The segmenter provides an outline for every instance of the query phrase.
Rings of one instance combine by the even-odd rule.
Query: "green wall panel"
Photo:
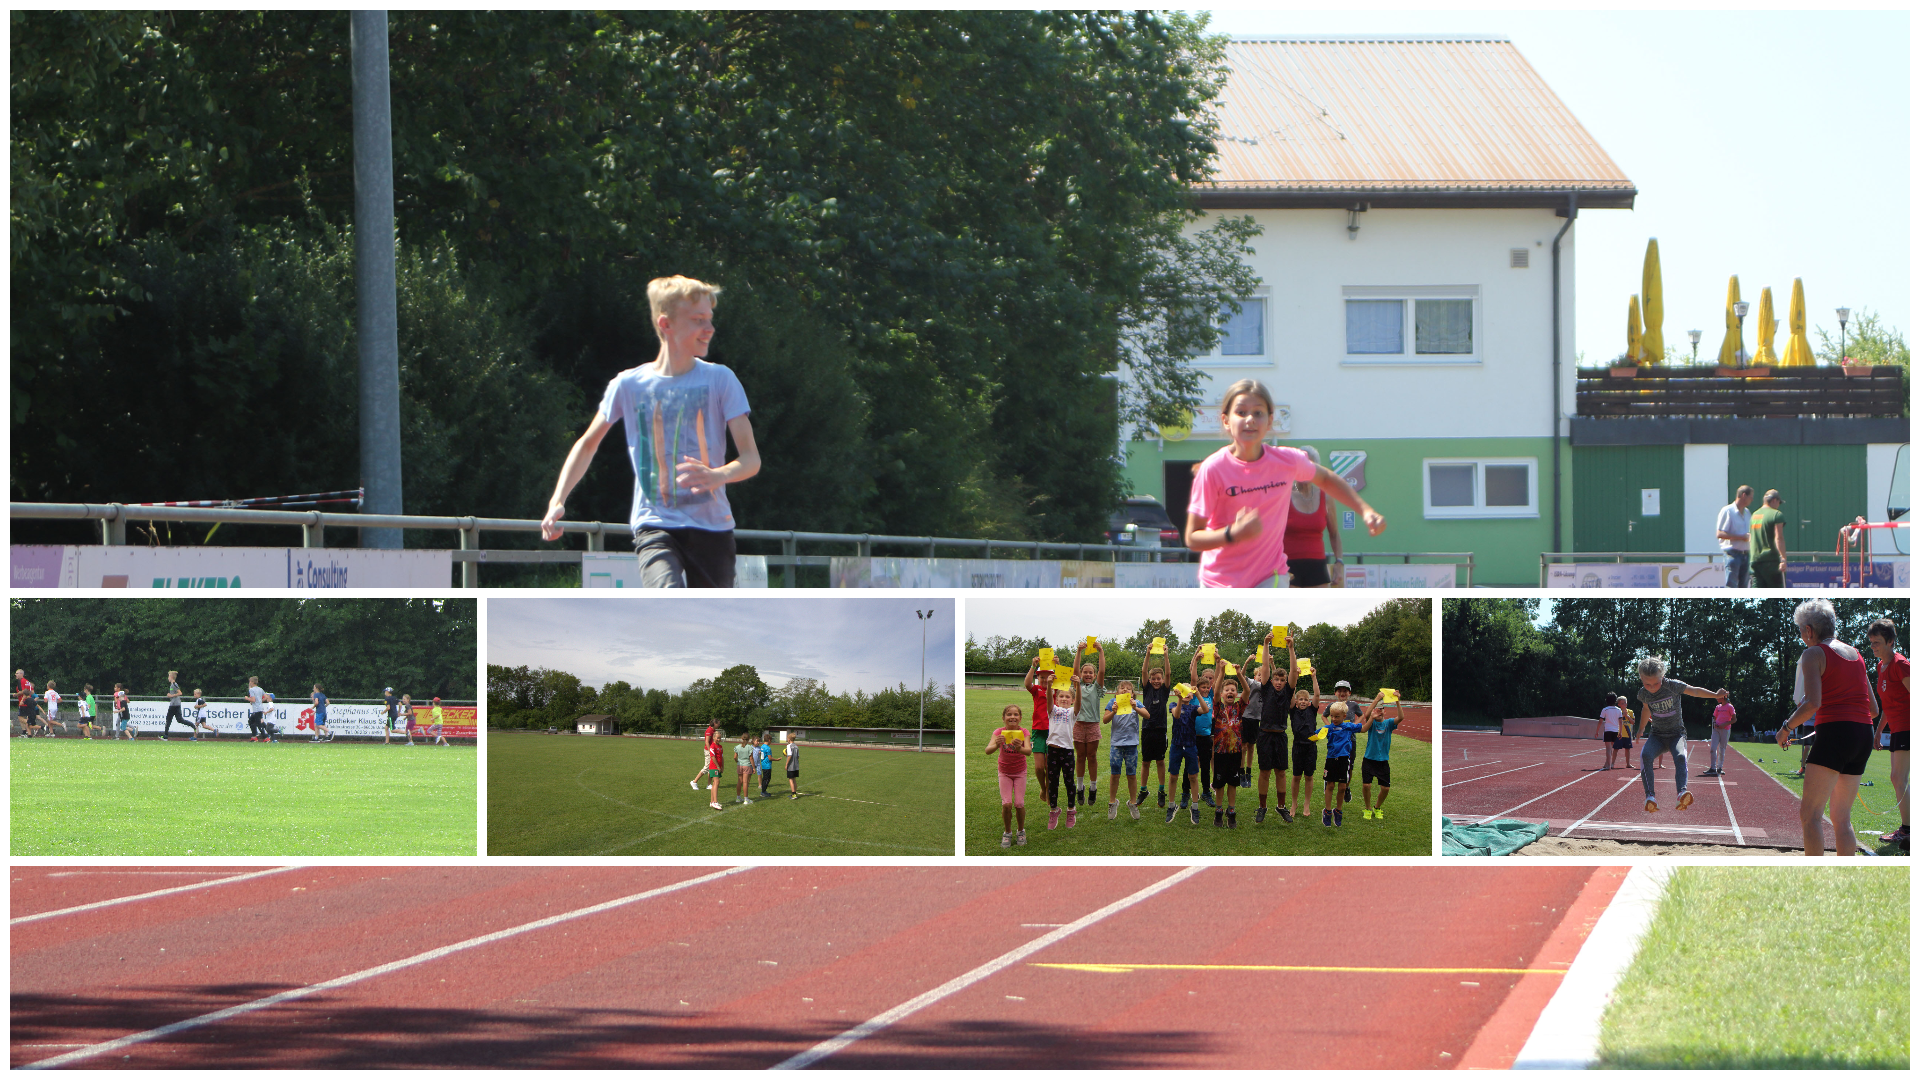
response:
[[[1838,529],[1856,516],[1869,514],[1864,445],[1840,446],[1729,446],[1728,491],[1747,483],[1755,489],[1755,509],[1767,489],[1778,489],[1783,495],[1788,551],[1832,551]]]
[[[1607,446],[1574,448],[1572,485],[1574,509],[1573,551],[1653,551],[1676,552],[1684,550],[1684,447],[1676,446]],[[1642,515],[1642,489],[1659,488],[1661,513],[1656,518]]]

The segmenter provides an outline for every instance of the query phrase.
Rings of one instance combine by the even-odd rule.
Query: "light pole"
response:
[[[1748,302],[1742,301],[1736,301],[1733,306],[1738,321],[1736,358],[1736,366],[1742,368],[1746,366],[1746,355],[1744,345],[1744,320],[1749,308]]]
[[[1695,329],[1687,332],[1692,348],[1692,363],[1697,365],[1698,347],[1702,335],[1702,331]]]
[[[1850,314],[1850,308],[1843,307],[1835,309],[1841,330],[1841,344],[1839,358],[1840,363],[1843,367],[1847,362],[1845,345],[1846,339],[1846,327]]]
[[[926,684],[925,676],[927,625],[936,612],[933,608],[922,611],[916,609],[916,616],[921,621],[923,630],[922,673],[920,683],[919,738],[917,750],[924,752],[924,715]]]

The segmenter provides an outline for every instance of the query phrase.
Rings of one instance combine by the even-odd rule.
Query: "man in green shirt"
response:
[[[1769,488],[1763,499],[1763,506],[1751,516],[1752,575],[1755,588],[1784,589],[1784,526],[1783,499],[1777,490]]]

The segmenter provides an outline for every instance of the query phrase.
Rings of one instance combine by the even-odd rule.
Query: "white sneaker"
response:
[[[1114,800],[1109,801],[1108,817],[1110,821],[1117,819],[1118,809],[1118,803]]]
[[[1136,821],[1140,819],[1140,813],[1138,804],[1130,802],[1129,809],[1131,818]]]
[[[717,810],[724,810],[723,806],[717,802],[713,802],[709,804],[711,808]]]
[[[1008,832],[1003,832],[1002,838],[1000,844],[1001,848],[1008,848],[1012,846],[1013,838],[1012,834]]]
[[[689,784],[691,789],[697,791],[700,789],[697,780],[690,780]]]

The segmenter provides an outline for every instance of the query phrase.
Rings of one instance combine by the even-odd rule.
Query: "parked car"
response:
[[[1132,545],[1144,548],[1184,549],[1183,535],[1158,500],[1150,497],[1134,497],[1128,499],[1111,517],[1105,536],[1107,544]],[[1182,556],[1177,550],[1160,555],[1162,561],[1180,561]],[[1143,554],[1146,561],[1154,561]]]
[[[552,734],[557,734],[560,730],[556,727],[549,727],[545,733]]]

